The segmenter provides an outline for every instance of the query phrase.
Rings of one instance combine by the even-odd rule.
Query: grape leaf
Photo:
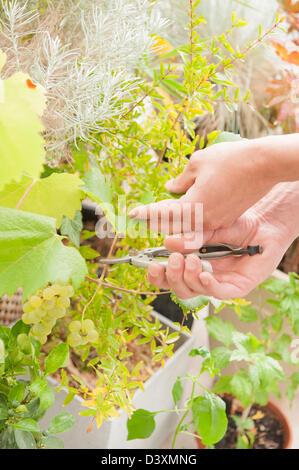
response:
[[[88,172],[83,180],[84,184],[81,188],[82,191],[93,200],[98,203],[105,213],[107,219],[115,228],[116,221],[116,217],[113,206],[112,201],[112,193],[110,185],[106,181],[104,176],[101,172],[99,168],[95,167],[89,172]]]
[[[6,294],[13,295],[19,287],[23,287],[23,299],[33,294],[40,288],[44,288],[47,283],[59,280],[64,283],[72,281],[74,287],[78,287],[83,280],[87,270],[85,262],[77,250],[63,245],[62,238],[56,234],[56,223],[55,219],[12,209],[0,207],[0,296]]]
[[[21,73],[17,73],[5,80],[0,80],[0,87],[1,91],[0,98],[0,163],[1,170],[0,175],[0,190],[2,190],[3,186],[13,179],[19,180],[24,172],[29,173],[33,178],[38,177],[42,169],[45,154],[44,145],[44,140],[41,134],[44,128],[40,117],[43,113],[45,106],[45,97],[42,87],[33,85],[29,76]],[[0,58],[0,65],[4,65],[6,57],[2,54]]]
[[[30,177],[24,175],[19,183],[14,181],[6,185],[0,195],[0,206],[12,208],[16,208],[19,202],[28,189],[32,186],[28,193],[19,207],[21,210],[56,218],[57,222],[57,228],[60,227],[63,216],[69,217],[71,220],[75,215],[77,210],[81,210],[81,202],[80,198],[81,192],[79,188],[81,181],[77,176],[65,173],[53,173],[49,177],[35,180]]]

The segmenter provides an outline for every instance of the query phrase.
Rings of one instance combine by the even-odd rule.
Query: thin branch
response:
[[[171,293],[171,291],[159,292],[144,292],[133,290],[123,288],[106,282],[102,282],[99,280],[86,276],[85,278],[89,281],[104,287],[113,289],[129,293],[135,295],[150,295],[154,296],[167,294]]]

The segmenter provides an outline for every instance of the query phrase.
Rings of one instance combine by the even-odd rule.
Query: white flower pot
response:
[[[102,426],[98,429],[95,423],[90,433],[86,433],[91,419],[77,415],[84,410],[82,406],[83,399],[76,396],[71,403],[64,407],[62,405],[68,393],[67,389],[62,389],[56,396],[55,402],[48,411],[45,417],[39,422],[42,429],[46,428],[53,417],[64,410],[69,412],[75,417],[75,424],[73,428],[60,436],[66,449],[151,449],[160,448],[167,437],[174,431],[178,421],[177,413],[162,413],[156,416],[156,428],[151,437],[146,439],[127,441],[127,415],[121,411],[121,416],[103,422]],[[184,376],[189,370],[190,359],[189,354],[194,342],[193,336],[183,333],[177,343],[177,349],[173,356],[165,362],[165,366],[154,373],[144,384],[145,392],[138,390],[134,396],[133,403],[136,408],[141,408],[151,411],[174,409],[172,394],[172,388],[178,376]],[[162,324],[169,327],[173,331],[178,329],[170,321],[156,312],[152,312],[153,316],[158,318]],[[52,385],[58,384],[51,377],[49,380]]]

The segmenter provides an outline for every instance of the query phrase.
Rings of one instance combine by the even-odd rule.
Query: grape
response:
[[[57,309],[53,310],[53,316],[55,316],[57,318],[62,318],[64,317],[66,313],[66,309],[64,308],[55,308]]]
[[[32,296],[29,300],[29,302],[30,306],[31,306],[35,309],[41,306],[42,301],[41,298],[35,295],[36,296]]]
[[[40,321],[47,313],[47,311],[42,309],[39,309],[39,308],[35,310],[35,314],[37,318],[38,317]]]
[[[41,324],[42,325],[48,329],[50,329],[50,333],[53,327],[54,327],[56,323],[56,319],[53,317],[51,317],[48,315],[42,319]]]
[[[98,341],[99,337],[99,336],[96,330],[92,330],[88,332],[87,337],[86,337],[88,341],[92,343],[96,343]]]
[[[71,347],[75,347],[81,345],[82,343],[82,337],[77,333],[70,333],[67,338],[68,342]]]
[[[74,290],[72,286],[70,285],[66,285],[68,286],[62,286],[60,293],[60,296],[63,297],[72,297],[74,294]]]
[[[43,308],[47,310],[52,310],[55,306],[55,300],[53,297],[52,299],[48,299],[43,301]]]
[[[46,329],[44,325],[40,323],[38,323],[32,327],[32,333],[36,336],[42,336],[46,334]]]
[[[31,323],[29,319],[29,317],[27,313],[25,313],[24,315],[23,313],[22,319],[23,323],[30,325],[29,324]]]
[[[81,322],[79,321],[72,321],[69,325],[69,331],[72,333],[78,333],[80,331],[81,327]]]
[[[40,320],[38,315],[37,315],[35,311],[33,311],[28,314],[28,319],[31,324],[34,324],[39,323]]]
[[[41,343],[41,344],[45,344],[47,341],[47,337],[46,335],[42,335],[44,336],[39,336],[41,337],[37,338]]]
[[[56,294],[56,289],[52,287],[50,287],[46,288],[43,292],[43,298],[46,300],[51,300]]]
[[[70,305],[70,299],[67,297],[59,297],[56,301],[56,305],[60,308],[64,308],[64,309],[69,307]]]
[[[29,313],[32,309],[32,307],[29,302],[27,302],[23,305],[23,309],[24,313]]]
[[[93,330],[94,330],[94,324],[92,320],[88,319],[87,319],[83,321],[83,331],[87,332],[87,333]]]

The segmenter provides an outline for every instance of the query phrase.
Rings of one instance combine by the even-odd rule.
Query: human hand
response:
[[[202,272],[202,265],[200,259],[194,254],[187,255],[185,260],[182,254],[188,252],[184,248],[186,237],[182,236],[165,239],[165,247],[174,253],[169,257],[168,264],[166,271],[158,263],[153,263],[148,269],[148,279],[154,286],[164,289],[172,289],[179,298],[186,299],[202,295],[211,296],[221,299],[243,297],[271,274],[277,266],[286,250],[292,241],[293,236],[286,226],[272,219],[265,218],[253,208],[238,219],[231,227],[205,233],[203,243],[229,243],[237,246],[258,245],[263,246],[263,253],[251,257],[247,255],[240,257],[230,257],[219,259],[209,260],[213,267],[213,274],[206,272]]]
[[[275,143],[281,142],[281,136],[278,141],[276,136],[259,139],[220,143],[194,153],[191,157],[187,166],[180,176],[168,182],[166,187],[170,192],[179,194],[186,193],[179,199],[170,199],[146,206],[140,206],[129,213],[130,217],[149,221],[151,230],[168,234],[175,233],[185,233],[189,231],[212,230],[231,226],[243,213],[269,192],[274,185],[283,179],[281,167],[275,164],[274,151]],[[191,225],[185,231],[182,221],[183,207],[191,204]],[[200,210],[196,215],[196,208],[200,202],[203,209],[203,224]],[[284,156],[283,147],[285,140],[280,143],[280,151],[279,155]],[[288,141],[295,140],[288,136]]]

